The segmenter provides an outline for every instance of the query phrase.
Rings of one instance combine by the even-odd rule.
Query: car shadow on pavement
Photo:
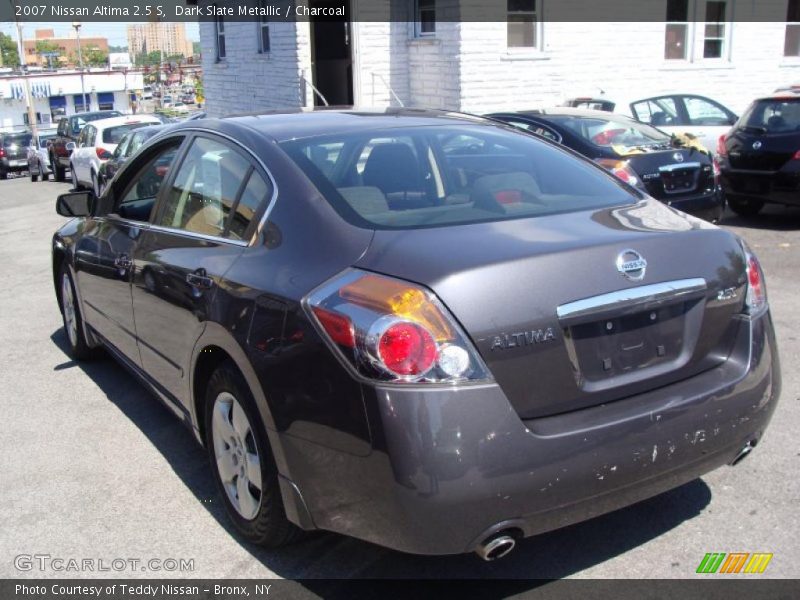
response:
[[[519,593],[540,584],[537,580],[557,579],[569,576],[604,562],[654,539],[701,513],[711,500],[711,489],[699,479],[648,500],[588,521],[521,541],[516,550],[500,561],[486,563],[473,554],[438,557],[415,556],[390,550],[351,538],[330,533],[316,533],[300,542],[278,550],[270,550],[245,542],[230,525],[216,491],[205,453],[188,429],[119,364],[109,357],[87,362],[68,361],[54,366],[55,371],[78,367],[92,379],[112,403],[143,433],[169,464],[175,473],[216,521],[256,559],[280,577],[305,580],[301,583],[314,593],[326,596],[337,591],[337,582],[313,580],[395,578],[444,579],[500,578],[520,581],[512,587]],[[67,343],[63,328],[50,335],[53,343],[67,355]]]
[[[738,227],[750,229],[754,229],[778,231],[791,231],[800,230],[800,208],[796,207],[789,207],[781,205],[766,205],[759,214],[753,217],[741,217],[727,209],[719,225]]]

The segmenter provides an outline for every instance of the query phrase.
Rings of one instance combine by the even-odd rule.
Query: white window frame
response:
[[[693,42],[694,28],[691,19],[693,4],[692,0],[687,0],[687,21],[665,21],[664,48],[664,60],[669,62],[686,61],[691,60],[691,54],[693,50]],[[681,58],[668,58],[666,55],[666,33],[670,25],[681,25],[685,27],[684,48],[684,56]]]
[[[258,18],[256,22],[257,30],[258,54],[269,54],[271,51],[270,22],[268,17],[263,16]],[[260,0],[259,5],[262,9],[266,9],[267,5],[266,0]],[[264,43],[266,34],[266,44]]]
[[[706,12],[706,6],[708,2],[717,0],[689,0],[688,11],[689,20],[687,23],[686,46],[685,59],[666,59],[666,47],[664,47],[663,61],[670,65],[685,63],[710,64],[718,64],[729,63],[732,50],[732,39],[734,0],[719,0],[725,2],[725,20],[718,23],[724,27],[723,36],[719,39],[723,42],[720,57],[704,57],[705,40],[713,38],[705,38],[705,26],[717,23],[704,21]],[[684,24],[684,22],[665,22],[664,37],[666,41],[666,26],[672,24]]]
[[[543,52],[543,8],[544,0],[534,0],[534,11],[509,11],[506,3],[507,10],[506,45],[508,52],[512,53],[539,52]],[[530,46],[510,46],[508,38],[508,16],[513,14],[522,15],[533,15],[533,21],[534,43]]]
[[[437,23],[436,18],[436,0],[423,0],[431,3],[434,14],[433,27],[433,31],[422,31],[423,22],[421,17],[422,15],[422,8],[420,5],[420,0],[413,0],[414,18],[414,38],[431,38],[436,36]],[[424,10],[431,10],[429,7]]]

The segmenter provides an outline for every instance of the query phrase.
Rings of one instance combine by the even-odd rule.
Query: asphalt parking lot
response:
[[[54,213],[54,199],[68,184],[32,183],[26,176],[0,181],[0,343],[3,420],[0,430],[0,577],[90,577],[93,573],[21,570],[14,565],[18,555],[46,554],[52,557],[102,560],[107,566],[115,559],[193,559],[194,571],[143,571],[139,568],[107,572],[94,576],[239,578],[468,577],[537,578],[690,578],[706,552],[769,552],[775,555],[763,576],[797,578],[800,561],[800,538],[795,525],[800,504],[800,443],[800,378],[795,366],[800,360],[800,209],[769,208],[760,216],[747,222],[729,215],[722,224],[742,235],[758,253],[765,271],[783,366],[783,394],[767,435],[752,456],[735,468],[723,468],[676,490],[597,519],[524,541],[515,552],[499,562],[485,563],[473,555],[446,557],[412,557],[338,535],[321,534],[277,552],[245,544],[230,528],[216,495],[205,453],[173,415],[110,358],[78,365],[65,355],[66,342],[54,297],[50,258],[50,237],[64,219]]]

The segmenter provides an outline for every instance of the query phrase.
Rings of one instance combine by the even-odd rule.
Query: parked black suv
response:
[[[14,132],[12,133],[0,133],[0,179],[7,179],[9,172],[19,172],[27,170],[28,166],[27,154],[28,148],[32,142],[32,134],[29,132]]]
[[[766,203],[773,203],[800,206],[800,93],[782,93],[781,94],[755,100],[735,125],[730,132],[720,137],[717,150],[721,171],[721,182],[732,210],[741,216],[752,216],[758,213]]]

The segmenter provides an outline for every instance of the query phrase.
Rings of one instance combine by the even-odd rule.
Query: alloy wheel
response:
[[[61,297],[62,301],[62,305],[65,327],[70,343],[73,348],[77,346],[78,340],[77,318],[76,314],[74,297],[72,289],[72,285],[68,274],[65,273],[62,278],[62,292]]]
[[[243,408],[233,395],[228,392],[221,392],[214,401],[212,420],[212,436],[217,469],[228,499],[240,516],[247,520],[253,520],[257,515],[261,506],[262,492],[262,478],[260,457],[251,425]]]

